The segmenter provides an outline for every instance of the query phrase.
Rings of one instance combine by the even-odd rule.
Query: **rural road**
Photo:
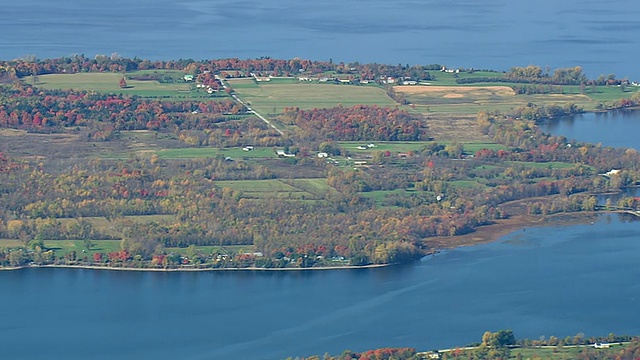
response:
[[[275,130],[281,135],[285,134],[279,129],[271,122],[266,118],[254,110],[249,106],[241,99],[234,93],[232,93],[231,96],[233,99],[246,107],[248,111],[256,116],[266,123],[269,126]],[[222,85],[225,91],[226,90],[230,87],[217,75],[214,75],[216,80],[218,80]]]

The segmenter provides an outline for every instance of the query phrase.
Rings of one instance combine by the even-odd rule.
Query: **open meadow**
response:
[[[372,86],[363,86],[328,84],[316,84],[291,82],[255,83],[253,79],[241,79],[228,81],[242,99],[246,101],[257,111],[262,114],[278,114],[286,107],[298,107],[302,109],[323,108],[334,107],[340,105],[347,107],[358,105],[394,106],[398,104],[387,96],[383,88]]]
[[[34,86],[46,89],[69,89],[94,91],[104,93],[109,93],[152,98],[173,99],[177,100],[182,99],[205,99],[213,97],[203,90],[195,88],[194,83],[188,83],[180,78],[173,80],[175,82],[160,82],[156,80],[141,80],[127,79],[125,88],[120,88],[120,81],[124,75],[117,73],[77,73],[75,74],[55,74],[39,75],[37,83]],[[175,78],[179,74],[185,74],[181,71],[173,71],[168,74],[169,78]],[[149,72],[136,72],[129,74],[125,74],[125,76],[143,76]],[[34,79],[27,77],[23,80],[27,83],[32,84]],[[227,96],[222,91],[216,96]]]

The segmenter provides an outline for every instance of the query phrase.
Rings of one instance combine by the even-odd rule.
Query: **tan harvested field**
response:
[[[456,141],[463,142],[478,141],[493,142],[488,136],[482,134],[477,124],[476,115],[443,114],[429,113],[426,118],[429,134],[438,141]]]
[[[507,112],[519,107],[523,107],[528,103],[534,103],[540,105],[558,105],[563,106],[569,103],[573,103],[585,109],[595,109],[595,102],[585,95],[577,94],[556,94],[516,95],[512,88],[505,86],[395,86],[394,90],[405,97],[416,111],[426,114],[445,113],[454,115],[465,114],[469,115],[476,114],[480,111],[498,111]]]

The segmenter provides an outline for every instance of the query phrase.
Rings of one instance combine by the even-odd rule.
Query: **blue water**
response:
[[[546,132],[564,136],[569,139],[574,139],[580,141],[594,143],[600,143],[604,146],[621,147],[626,147],[633,148],[640,151],[640,114],[640,110],[620,110],[620,111],[600,113],[588,113],[550,120],[540,125],[541,129]]]
[[[353,271],[289,272],[140,273],[53,269],[31,269],[0,273],[0,339],[2,359],[102,359],[125,358],[152,359],[271,359],[393,346],[411,346],[425,350],[479,341],[484,330],[513,329],[518,337],[567,336],[582,332],[592,336],[613,333],[640,334],[639,285],[640,223],[615,216],[603,216],[593,225],[520,230],[491,244],[448,251],[407,266]],[[43,59],[80,53],[88,55],[118,53],[123,56],[157,59],[241,57],[305,58],[322,60],[420,64],[441,63],[448,66],[501,69],[532,64],[552,67],[582,65],[590,77],[612,73],[640,81],[637,59],[640,54],[640,9],[634,0],[620,0],[614,4],[597,1],[524,1],[490,0],[473,2],[457,0],[393,1],[313,1],[139,0],[135,1],[25,0],[3,3],[0,19],[0,59],[34,55]],[[638,148],[638,116],[587,115],[549,125],[548,131],[583,140]]]
[[[7,59],[31,55],[41,58],[80,54],[91,56],[116,52],[124,56],[157,59],[193,58],[202,59],[228,57],[251,58],[266,56],[281,58],[298,57],[321,60],[414,64],[440,63],[452,67],[487,68],[501,70],[532,64],[554,68],[581,65],[590,77],[611,73],[640,81],[640,71],[636,61],[640,54],[640,8],[635,0],[620,0],[615,3],[591,0],[540,0],[536,1],[488,0],[479,1],[457,0],[357,0],[345,1],[329,0],[307,1],[286,0],[270,1],[246,0],[139,0],[133,1],[23,0],[4,2],[0,15],[0,58]]]
[[[513,329],[518,337],[567,336],[583,332],[589,335],[605,335],[611,333],[640,334],[640,287],[637,260],[640,249],[640,222],[608,214],[592,224],[567,227],[533,228],[516,232],[490,244],[447,251],[407,266],[349,271],[276,272],[149,273],[55,269],[32,269],[0,272],[3,296],[0,308],[0,338],[3,344],[2,359],[102,359],[125,358],[151,359],[164,358],[195,359],[281,359],[287,357],[340,352],[346,349],[360,350],[388,346],[410,346],[425,350],[461,345],[479,340],[485,330]]]

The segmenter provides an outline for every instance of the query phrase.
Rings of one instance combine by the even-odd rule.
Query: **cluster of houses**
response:
[[[195,88],[204,89],[207,93],[211,94],[220,90],[219,89],[215,89],[209,85],[206,85],[201,83],[197,83]],[[182,79],[186,82],[191,82],[195,81],[194,75],[189,74],[185,74]]]

